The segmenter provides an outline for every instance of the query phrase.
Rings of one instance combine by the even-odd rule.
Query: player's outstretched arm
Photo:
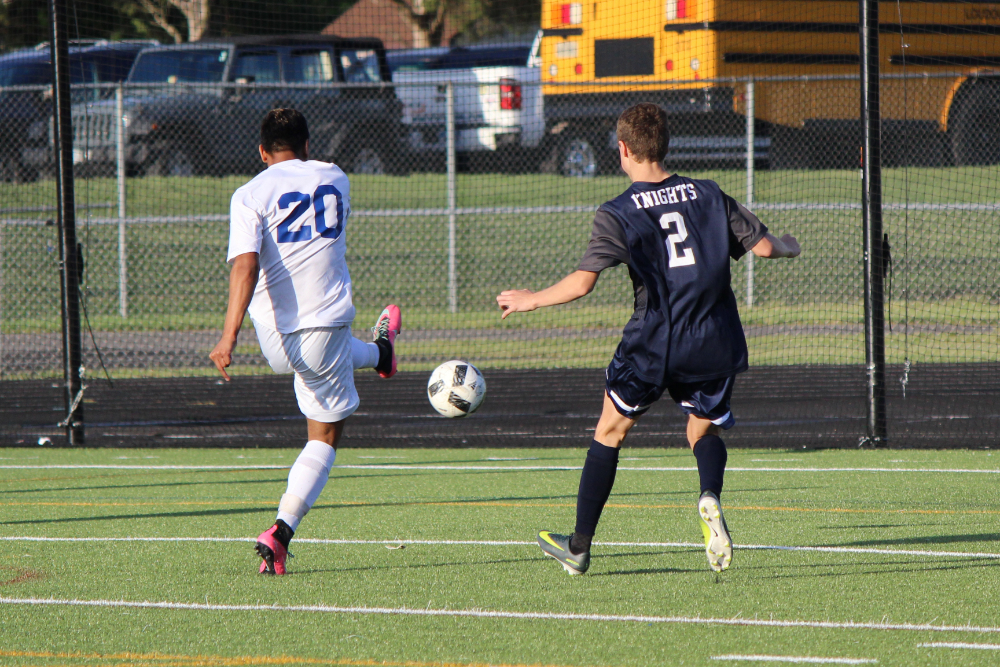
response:
[[[529,290],[506,290],[497,297],[498,304],[503,311],[502,319],[515,312],[528,312],[543,307],[567,303],[589,294],[593,289],[599,277],[599,273],[587,271],[576,271],[554,285],[538,292],[533,292]]]
[[[232,263],[230,277],[229,299],[222,337],[209,356],[227,382],[231,379],[225,369],[231,364],[233,353],[246,311],[253,296],[259,275],[259,255],[255,253],[245,253],[235,257]]]
[[[801,252],[800,246],[796,239],[790,234],[786,234],[779,239],[769,232],[752,248],[752,252],[757,256],[770,259],[781,258],[793,258],[798,256]]]

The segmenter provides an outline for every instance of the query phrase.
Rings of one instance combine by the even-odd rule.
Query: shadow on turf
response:
[[[915,526],[927,527],[932,526],[946,525],[939,522],[931,523],[911,523],[889,524],[858,524],[839,526],[818,526],[815,530],[846,530],[869,529],[890,529],[909,528]]]
[[[284,483],[288,480],[285,476],[277,479],[245,480],[217,480],[194,482],[169,482],[145,484],[131,484],[73,487],[0,490],[0,495],[39,492],[81,491],[157,487],[212,485],[220,486],[238,484]],[[405,471],[383,472],[375,474],[349,474],[345,475],[335,474],[331,475],[331,479],[343,480],[354,479],[368,479],[390,477],[397,477],[430,476],[439,475],[440,471]],[[517,471],[462,471],[468,474],[504,474]],[[217,473],[221,471],[208,470],[197,472]]]
[[[494,565],[533,562],[550,562],[549,557],[542,555],[523,558],[499,559],[480,561],[443,562],[418,564],[394,564],[374,566],[369,565],[355,567],[320,569],[297,569],[289,574],[314,574],[338,572],[384,570],[400,569],[404,570],[424,568],[455,567],[462,567],[472,565]],[[698,572],[703,572],[705,568],[690,569],[672,568],[617,571],[613,572],[591,572],[589,576],[608,576],[638,574],[681,573]],[[601,554],[596,556],[594,560],[599,563],[607,559],[624,557],[673,555],[684,553],[684,550],[656,552],[636,552]]]
[[[480,565],[492,565],[518,563],[547,560],[543,555],[529,558],[509,559],[502,559],[483,561],[472,561],[414,564],[397,564],[373,566],[369,565],[356,567],[343,567],[323,569],[297,569],[288,574],[310,574],[337,573],[355,571],[390,570],[398,569],[405,570],[425,568],[454,567],[465,567],[471,564]]]
[[[274,511],[273,505],[265,507],[210,510],[175,512],[162,512],[147,514],[129,514],[43,519],[37,519],[13,521],[0,521],[0,525],[48,524],[99,521],[108,521],[136,519],[167,518],[201,517],[249,514]]]
[[[21,489],[0,491],[0,495],[11,494],[77,491],[142,488],[205,485],[215,485],[220,486],[238,484],[285,483],[288,479],[284,477],[279,479],[253,480],[204,481],[200,482],[170,482],[143,484],[131,484],[111,485],[76,487]]]
[[[920,567],[926,564],[926,560],[894,561],[890,563],[874,562],[799,565],[794,568],[797,572],[786,574],[776,574],[772,576],[758,576],[760,580],[775,579],[791,579],[841,577],[855,577],[861,575],[891,575],[896,576],[903,572],[908,573],[959,570],[981,569],[987,567],[1000,567],[1000,563],[996,560],[975,560],[964,558],[959,560],[942,557],[942,559],[954,564],[927,566]],[[877,569],[859,571],[855,570],[834,572],[804,574],[800,571],[806,568],[855,568],[857,567],[872,567]],[[764,565],[762,566],[748,566],[739,569],[756,570],[765,570],[772,569],[776,566]]]
[[[471,507],[488,503],[496,503],[530,501],[576,501],[577,493],[559,495],[499,497],[485,497],[448,500],[420,500],[408,501],[340,503],[333,501],[328,504],[320,504],[313,507],[310,511],[338,509],[347,509],[369,507],[394,507],[448,505],[467,505]],[[615,494],[619,498],[632,496],[685,495],[689,495],[690,491],[677,491],[673,492],[660,492],[650,493],[640,492]],[[537,507],[545,509],[547,505],[525,506],[524,507]]]

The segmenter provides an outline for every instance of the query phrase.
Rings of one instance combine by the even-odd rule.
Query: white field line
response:
[[[766,545],[745,545],[735,544],[736,549],[800,552],[867,554],[899,556],[903,555],[936,558],[944,557],[1000,559],[1000,553],[980,552],[959,552],[841,547]],[[55,537],[33,536],[0,536],[0,542],[167,542],[252,543],[256,539],[249,537]],[[296,544],[340,545],[390,545],[459,546],[535,546],[538,542],[532,541],[439,540],[418,540],[404,539],[382,540],[295,538]],[[666,548],[704,549],[704,543],[674,542],[594,542],[594,546],[613,547]]]
[[[0,470],[37,469],[87,469],[208,471],[215,470],[282,470],[291,467],[285,464],[267,465],[143,465],[109,464],[40,464],[36,465],[0,465]],[[945,473],[968,474],[1000,474],[1000,469],[901,468],[869,467],[741,467],[727,467],[727,472],[859,472],[882,473]],[[489,465],[420,465],[392,464],[347,464],[333,466],[336,469],[388,470],[493,471],[568,471],[581,470],[582,466],[511,466]],[[618,471],[653,472],[688,472],[697,470],[696,466],[656,467],[631,467],[621,466]]]
[[[181,465],[135,465],[113,464],[51,464],[49,465],[2,465],[0,469],[104,469],[129,470],[255,470],[289,469],[290,465],[207,465],[203,466]]]
[[[969,649],[976,650],[1000,650],[1000,644],[985,644],[969,643],[947,642],[931,642],[918,644],[918,647],[937,648]]]
[[[846,664],[851,665],[877,663],[877,659],[865,658],[847,658],[825,657],[791,656],[758,655],[754,654],[748,655],[732,655],[711,656],[712,660],[728,661],[773,662],[804,664]]]
[[[908,623],[789,620],[668,616],[526,612],[475,609],[461,610],[398,607],[345,607],[321,605],[248,605],[114,600],[100,599],[94,600],[39,598],[16,598],[0,597],[0,604],[9,605],[165,609],[202,611],[303,612],[349,614],[506,619],[624,622],[788,628],[810,628],[844,630],[987,633],[1000,633],[1000,626],[956,626]]]

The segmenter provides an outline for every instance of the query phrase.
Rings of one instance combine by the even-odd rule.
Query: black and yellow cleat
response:
[[[588,570],[590,562],[590,555],[589,550],[579,554],[573,554],[570,549],[571,536],[557,534],[546,531],[540,531],[537,536],[538,543],[545,554],[559,561],[567,572],[571,575],[578,575],[583,574]]]
[[[732,541],[724,517],[719,499],[711,491],[705,491],[700,498],[698,506],[702,529],[705,539],[707,559],[712,570],[718,573],[729,568],[732,559],[733,551]]]

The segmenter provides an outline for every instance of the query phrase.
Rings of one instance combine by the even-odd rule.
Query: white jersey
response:
[[[248,312],[255,323],[285,334],[309,328],[349,325],[355,317],[350,276],[345,259],[345,229],[350,210],[349,180],[338,166],[318,161],[304,161],[293,159],[272,165],[234,193],[231,202],[231,220],[228,259],[230,263],[240,254],[259,252],[261,272]]]

